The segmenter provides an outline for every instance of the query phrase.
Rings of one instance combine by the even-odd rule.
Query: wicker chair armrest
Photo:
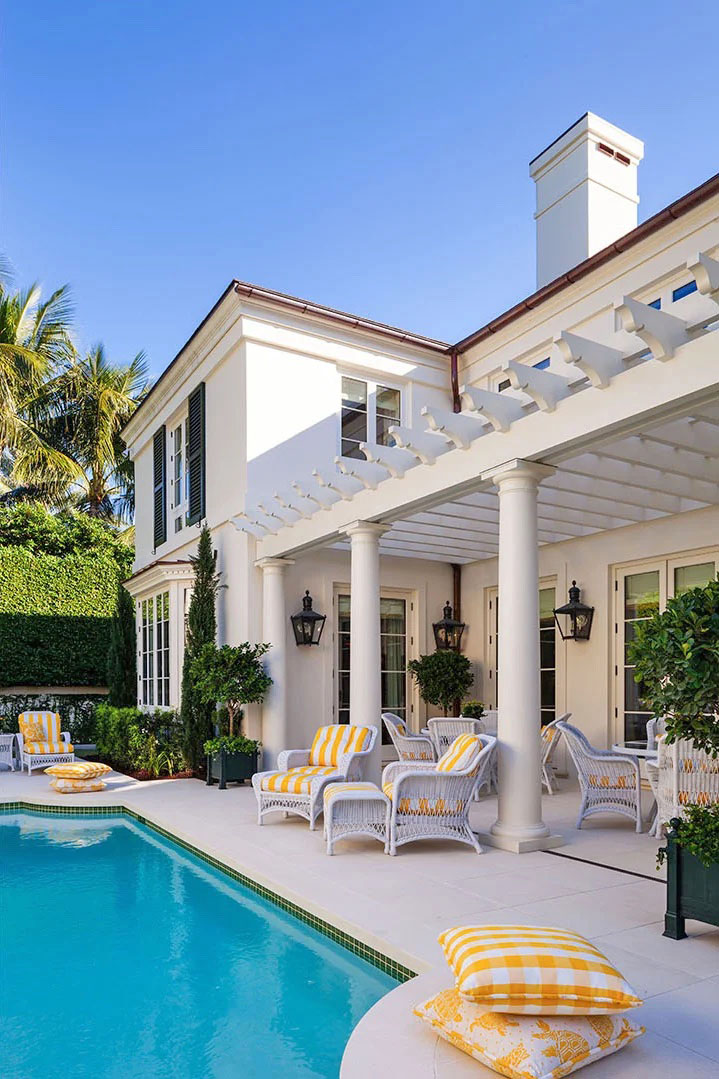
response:
[[[278,756],[277,765],[277,771],[287,771],[291,768],[309,765],[310,749],[290,749],[281,751]]]
[[[17,745],[19,753],[23,752],[24,741],[24,737],[21,732],[17,732],[15,736],[17,740]]]
[[[61,732],[61,739],[66,743],[71,743],[71,737],[69,732]]]
[[[414,774],[424,776],[428,773],[436,774],[436,763],[431,761],[424,762],[420,761],[399,761],[389,763],[382,772],[382,784],[395,781],[400,775],[407,774]]]

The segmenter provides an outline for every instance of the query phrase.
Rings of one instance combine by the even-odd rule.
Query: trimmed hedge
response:
[[[62,730],[70,733],[72,742],[81,744],[94,743],[96,734],[96,708],[108,700],[104,695],[46,694],[22,694],[0,695],[0,733],[16,733],[18,729],[18,716],[25,711],[51,711],[59,713],[62,719]]]
[[[120,568],[112,553],[97,549],[65,556],[38,554],[22,547],[0,547],[0,685],[61,685],[96,686],[105,684],[111,617],[115,607]]]

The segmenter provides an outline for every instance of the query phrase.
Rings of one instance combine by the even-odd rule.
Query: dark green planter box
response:
[[[685,918],[691,918],[719,927],[719,862],[707,867],[695,856],[683,849],[677,841],[676,826],[679,822],[672,820],[672,830],[667,837],[667,905],[664,936],[679,940],[686,937]]]
[[[227,782],[238,782],[242,783],[253,776],[258,769],[258,754],[234,753],[228,754],[224,749],[220,752],[207,757],[207,785],[211,785],[214,780],[219,780],[219,789],[225,789]]]

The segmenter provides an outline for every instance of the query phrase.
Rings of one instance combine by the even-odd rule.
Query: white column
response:
[[[293,561],[285,559],[264,559],[259,563],[263,574],[263,598],[262,639],[271,646],[265,660],[268,672],[274,681],[265,697],[262,706],[263,767],[267,769],[275,766],[278,753],[283,749],[290,748],[287,709],[287,656],[288,622],[285,597],[285,570]]]
[[[355,522],[345,530],[351,541],[351,611],[350,634],[350,720],[353,725],[374,726],[378,732],[372,755],[365,765],[365,778],[379,783],[381,776],[381,725],[380,588],[379,540],[387,527],[373,523]]]
[[[539,589],[537,519],[537,495],[539,482],[555,471],[549,467],[518,460],[510,462],[491,475],[499,490],[499,627],[498,634],[499,656],[498,730],[499,776],[498,817],[487,839],[493,844],[518,853],[558,845],[561,839],[551,834],[542,819],[539,621],[538,593]]]

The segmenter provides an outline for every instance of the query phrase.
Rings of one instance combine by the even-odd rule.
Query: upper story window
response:
[[[168,470],[171,476],[171,503],[174,520],[174,531],[179,532],[184,525],[187,506],[188,490],[187,450],[188,444],[188,420],[186,416],[183,421],[173,429],[170,444],[171,466]]]
[[[341,455],[345,457],[364,458],[359,445],[364,442],[373,442],[383,445],[393,445],[394,441],[389,433],[389,427],[401,424],[401,391],[395,388],[349,377],[342,377],[341,395],[342,399],[341,416]]]

